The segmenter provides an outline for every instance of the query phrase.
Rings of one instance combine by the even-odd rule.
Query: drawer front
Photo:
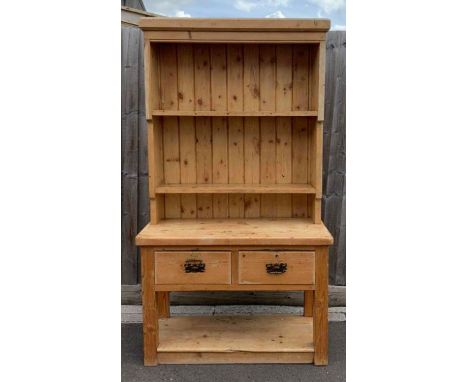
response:
[[[231,284],[231,252],[227,251],[210,252],[204,251],[155,251],[155,284]]]
[[[239,284],[315,284],[315,255],[314,251],[239,251]]]

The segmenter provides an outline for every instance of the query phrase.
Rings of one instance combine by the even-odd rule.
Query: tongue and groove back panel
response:
[[[315,151],[320,144],[316,139],[318,100],[318,44],[183,44],[158,43],[151,46],[155,59],[154,87],[156,91],[153,121],[155,129],[155,146],[162,152],[155,156],[155,169],[160,172],[160,183],[165,185],[188,184],[306,184],[317,186]],[[316,194],[206,193],[167,193],[161,195],[165,218],[242,218],[271,217],[313,217]],[[214,111],[230,116],[179,116],[195,111]],[[287,116],[233,116],[236,112],[256,115],[274,113],[291,114]],[[307,112],[307,116],[290,116],[295,113]]]

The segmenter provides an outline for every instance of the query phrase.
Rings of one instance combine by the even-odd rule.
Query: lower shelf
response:
[[[158,362],[162,364],[167,363],[173,364],[180,363],[190,364],[197,363],[312,363],[314,350],[313,339],[313,319],[309,317],[276,315],[278,316],[244,316],[178,317],[159,319],[159,328]]]

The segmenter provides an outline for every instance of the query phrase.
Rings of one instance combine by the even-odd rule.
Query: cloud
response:
[[[291,0],[267,0],[266,3],[268,6],[272,6],[276,7],[281,6],[286,7],[289,5],[289,1]]]
[[[182,10],[177,10],[175,13],[175,17],[179,17],[190,18],[191,16],[190,14],[186,13]]]
[[[318,6],[320,8],[324,10],[324,12],[328,14],[332,12],[338,11],[345,8],[345,0],[307,0],[311,3]]]
[[[153,12],[162,15],[177,16],[177,12],[184,12],[179,10],[191,5],[192,0],[144,0],[145,7],[149,12]]]
[[[279,10],[277,11],[265,16],[265,18],[285,18],[285,15]]]
[[[346,25],[341,25],[337,24],[331,27],[333,28],[330,29],[334,30],[341,31],[339,30],[344,31],[346,30]]]
[[[258,1],[242,0],[235,0],[234,5],[235,8],[242,11],[249,12],[253,9],[259,7],[287,7],[289,4],[290,0],[262,0]]]
[[[250,12],[254,7],[258,6],[258,3],[253,2],[245,0],[236,0],[234,4],[234,7],[239,10],[247,12]]]

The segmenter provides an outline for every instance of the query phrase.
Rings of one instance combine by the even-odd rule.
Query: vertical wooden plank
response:
[[[292,143],[293,147],[292,152],[292,182],[299,184],[306,184],[308,179],[308,151],[309,147],[308,142],[308,122],[306,117],[298,117],[293,118],[292,137]],[[292,196],[292,211],[293,217],[307,217],[307,195],[300,195],[296,194]]]
[[[309,180],[308,182],[314,186],[317,194],[308,196],[308,206],[309,210],[308,217],[313,218],[315,223],[321,222],[321,209],[322,187],[322,168],[323,146],[323,122],[312,119],[309,120]]]
[[[334,271],[334,283],[337,285],[345,285],[346,281],[346,201],[345,190],[343,190],[343,194],[342,200],[339,233],[335,239],[338,243],[336,247],[336,252],[337,256],[336,265]]]
[[[181,179],[180,174],[180,164],[179,141],[178,121],[177,117],[165,117],[163,120],[163,140],[164,162],[164,166],[165,184],[180,184]],[[165,197],[165,218],[180,218],[181,214],[180,195],[176,194],[167,194]]]
[[[309,70],[309,57],[307,45],[293,45],[293,87],[292,92],[293,106],[293,110],[308,110],[309,100],[308,94],[309,88],[308,78]]]
[[[345,284],[345,255],[346,246],[339,241],[346,236],[340,231],[346,227],[342,220],[345,195],[346,171],[346,32],[338,31],[333,31],[327,35],[327,50],[326,93],[325,116],[323,138],[323,220],[335,239],[334,244],[330,247],[329,256],[330,283],[341,285]]]
[[[177,94],[179,110],[189,111],[194,110],[194,73],[193,52],[193,48],[191,44],[177,44],[177,66],[178,90]]]
[[[137,249],[134,244],[134,238],[138,230],[138,146],[139,136],[138,126],[139,122],[138,113],[138,70],[139,36],[133,28],[123,28],[122,33],[122,59],[121,64],[122,80],[121,107],[122,165],[121,177],[122,191],[121,257],[122,265],[122,282],[129,284],[137,284],[138,270]]]
[[[218,184],[227,184],[229,179],[228,178],[228,135],[227,118],[212,118],[213,152],[213,183]],[[218,218],[226,218],[229,216],[228,209],[229,203],[227,194],[213,194],[213,217]]]
[[[244,111],[256,111],[260,110],[260,95],[259,72],[259,49],[258,45],[252,44],[253,45],[247,44],[244,47],[244,79],[243,83],[244,87]]]
[[[153,109],[160,108],[160,79],[158,67],[158,49],[147,40],[144,43],[144,65],[145,87],[145,99],[146,119],[148,120],[152,118],[152,113]],[[131,28],[122,28],[123,31]]]
[[[309,107],[309,48],[305,45],[294,45],[293,50],[293,85],[292,94],[293,110],[307,110]],[[292,130],[293,142],[292,167],[292,179],[293,183],[307,183],[308,177],[308,126],[307,119],[303,118],[294,118]],[[306,217],[308,213],[307,208],[307,195],[292,195],[292,213],[294,217]]]
[[[188,183],[193,184],[197,183],[196,170],[195,125],[194,117],[179,117],[180,143],[180,181],[183,185]],[[197,207],[196,200],[196,195],[192,194],[180,194],[180,212],[182,218],[194,218],[197,216],[196,211]]]
[[[279,184],[290,184],[292,180],[292,143],[291,118],[285,117],[278,117],[276,121],[276,182]],[[292,198],[290,194],[283,195],[279,193],[276,197],[276,201],[277,217],[292,217]]]
[[[137,199],[138,205],[138,221],[137,226],[139,231],[145,227],[150,220],[150,212],[148,200],[149,200],[149,182],[148,175],[149,173],[147,156],[148,150],[147,121],[145,111],[145,105],[146,101],[145,96],[145,82],[144,59],[144,45],[143,32],[137,32],[138,48],[138,135],[138,195]],[[138,266],[136,274],[138,275],[138,283],[142,282],[140,281],[138,269],[141,267]],[[138,254],[140,252],[138,248]],[[138,262],[140,257],[138,256]]]
[[[193,47],[189,44],[177,44],[177,59],[178,71],[177,75],[178,81],[178,94],[177,92],[179,110],[189,111],[194,110],[194,76]],[[180,160],[181,183],[196,183],[196,167],[195,144],[195,122],[193,117],[179,117]],[[182,218],[195,218],[197,207],[195,194],[180,194],[180,209]]]
[[[322,168],[323,146],[323,122],[319,121],[315,119],[309,119],[309,124],[309,183],[313,185],[316,189],[316,197],[321,199],[322,195]]]
[[[217,44],[211,46],[211,104],[212,110],[221,111],[227,111],[227,74],[226,51],[226,46]],[[226,118],[212,118],[213,170],[213,183],[228,183],[228,143],[227,122]],[[224,194],[213,194],[213,217],[223,218],[228,217],[228,195]]]
[[[260,86],[259,86],[261,98],[260,106],[260,110],[265,111],[276,111],[276,96],[275,92],[276,88],[276,50],[274,45],[261,45],[259,49],[260,77]]]
[[[261,145],[260,160],[260,180],[262,184],[276,184],[276,143],[275,120],[276,119],[268,117],[266,118],[262,118],[260,122]],[[270,194],[261,196],[261,217],[275,217],[276,213],[275,196]]]
[[[210,47],[211,51],[211,106],[212,110],[221,111],[227,111],[227,78],[226,49],[226,45],[215,44]]]
[[[176,46],[172,44],[157,45],[158,49],[160,62],[161,108],[168,110],[178,110],[178,102],[177,53]],[[178,124],[177,118],[172,117],[162,119],[163,129],[164,172],[165,177],[164,182],[168,184],[180,183],[179,137]],[[180,218],[180,195],[174,194],[165,195],[165,218]]]
[[[272,111],[276,110],[276,51],[274,46],[270,45],[261,45],[259,48],[260,96],[261,94],[260,110]],[[276,174],[271,172],[276,172],[276,149],[270,145],[270,140],[275,146],[276,138],[276,120],[272,118],[267,118],[261,122],[262,146],[262,165],[261,169],[262,175],[262,182],[272,183],[276,183]],[[276,199],[277,195],[271,194],[261,195],[261,216],[277,217],[276,206]]]
[[[318,111],[319,84],[319,67],[320,69],[319,60],[319,56],[320,46],[317,42],[316,44],[311,44],[309,48],[309,106],[309,110],[313,110]]]
[[[313,300],[314,294],[313,296],[313,291],[304,291],[304,311],[303,315],[307,317],[313,317]]]
[[[244,97],[243,81],[244,75],[244,57],[243,46],[239,44],[227,44],[227,103],[228,111],[243,111]],[[229,183],[244,183],[243,132],[243,120],[240,118],[229,118],[228,121],[228,179]],[[244,216],[244,195],[240,194],[231,194],[229,197],[229,217],[240,217]]]
[[[260,51],[258,45],[244,45],[244,71],[243,80],[244,104],[243,111],[256,111],[260,110]],[[256,167],[249,168],[245,165],[248,176],[247,182],[254,182],[258,183],[260,180],[260,168],[256,166],[259,161],[259,157],[255,154],[260,147],[260,143],[255,148],[257,136],[260,142],[259,122],[258,118],[247,117],[244,122],[248,128],[245,138],[250,151],[246,151],[248,163],[253,163]],[[262,199],[262,195],[246,194],[244,206],[245,204],[248,213],[248,217],[255,217],[260,216],[260,208]],[[254,173],[258,168],[258,175]],[[267,98],[267,102],[272,98]],[[253,148],[255,151],[251,151]]]
[[[211,110],[211,84],[210,57],[210,49],[209,45],[197,44],[194,47],[194,62],[195,110]],[[212,143],[211,120],[206,117],[196,117],[196,142],[197,164],[197,183],[212,183]],[[209,218],[212,217],[213,207],[213,197],[209,194],[201,194],[197,196],[197,217]]]
[[[154,289],[154,277],[155,268],[153,251],[151,247],[142,247],[141,252],[141,270],[142,290],[143,312],[143,331],[144,353],[144,362],[145,366],[150,366],[157,365],[158,327],[158,312],[156,296]]]
[[[196,125],[196,175],[198,184],[208,184],[212,183],[212,148],[211,139],[212,135],[211,128],[211,122],[209,117],[195,117]],[[211,194],[201,194],[197,196],[197,218],[211,218],[213,209],[212,201],[213,199]]]
[[[324,247],[317,247],[315,253],[315,270],[316,274],[315,278],[316,284],[316,289],[314,292],[314,308],[313,306],[314,324],[313,328],[314,334],[314,348],[315,346],[314,363],[317,365],[328,365],[328,247],[322,246]]]
[[[165,217],[164,199],[164,195],[155,195],[155,187],[164,181],[164,163],[162,142],[163,144],[163,138],[161,118],[158,117],[147,121],[148,135],[148,168],[149,184],[150,206],[150,220],[151,224],[156,224]]]
[[[276,111],[292,111],[292,68],[293,64],[292,49],[292,45],[277,45],[276,50]],[[292,155],[292,137],[291,118],[279,117],[276,122],[277,133],[276,136],[276,167],[277,171],[276,175],[277,183],[292,183],[292,169],[291,165]],[[276,195],[277,217],[292,217],[292,195]]]
[[[245,171],[245,184],[260,184],[260,143],[259,118],[244,118],[244,138],[245,152],[244,157],[245,161],[244,165]],[[246,218],[255,218],[260,216],[260,200],[261,196],[258,194],[244,194],[244,214]]]
[[[193,49],[194,53],[194,61],[195,67],[194,74],[195,96],[195,110],[211,110],[211,94],[210,85],[211,81],[210,74],[210,49],[208,45],[200,44],[195,44]]]
[[[292,52],[292,45],[278,45],[276,48],[276,59],[277,63],[276,72],[276,111],[292,111],[292,90],[293,86],[292,81],[292,65],[293,61]]]
[[[243,119],[239,117],[229,118],[229,143],[228,147],[229,159],[229,184],[244,184],[244,134]],[[244,198],[243,194],[229,194],[229,216],[233,218],[244,217]]]
[[[160,75],[161,97],[161,108],[167,110],[178,110],[177,83],[177,55],[176,46],[173,44],[162,44],[158,46],[160,64]]]
[[[170,301],[169,292],[156,292],[156,298],[158,310],[158,317],[161,318],[166,318],[170,317]]]
[[[326,42],[321,40],[319,48],[319,57],[318,80],[318,100],[317,98],[318,106],[318,120],[323,122],[324,118],[324,109],[325,87],[325,73],[326,67],[325,69],[326,61]],[[346,63],[343,60],[342,64]]]
[[[228,111],[243,111],[243,59],[243,47],[239,44],[227,44],[227,77]]]

